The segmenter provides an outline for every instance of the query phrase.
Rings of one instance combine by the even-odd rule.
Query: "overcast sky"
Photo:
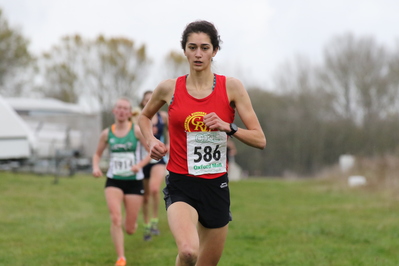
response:
[[[149,55],[155,62],[153,71],[141,89],[152,89],[162,78],[157,72],[165,55],[172,50],[180,50],[180,42],[181,34],[187,23],[199,19],[209,20],[217,26],[223,42],[222,49],[215,58],[215,72],[240,78],[247,85],[270,86],[274,73],[279,66],[299,54],[304,56],[315,62],[320,61],[323,49],[332,37],[351,32],[357,37],[372,36],[381,44],[388,47],[393,47],[399,39],[399,0],[337,0],[333,1],[321,0],[210,0],[195,1],[179,0],[0,0],[0,5],[11,26],[20,28],[24,36],[31,40],[31,51],[38,54],[47,50],[52,46],[58,43],[61,37],[66,35],[79,34],[87,38],[96,38],[100,33],[108,37],[124,37],[134,40],[138,45],[146,44]]]

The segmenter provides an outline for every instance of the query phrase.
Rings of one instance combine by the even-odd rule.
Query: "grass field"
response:
[[[292,181],[272,179],[249,179],[231,183],[233,221],[230,225],[228,237],[224,253],[219,265],[224,266],[290,265],[399,265],[399,201],[390,195],[365,189],[349,189],[330,180],[302,180]],[[116,257],[109,233],[109,220],[103,193],[104,179],[95,179],[90,176],[78,175],[71,178],[61,178],[58,184],[53,183],[55,177],[30,175],[17,173],[0,172],[0,265],[52,266],[57,265],[113,265]],[[174,265],[176,248],[166,222],[164,208],[160,212],[161,221],[161,235],[148,242],[142,240],[143,229],[141,225],[136,235],[126,237],[126,253],[129,265],[142,265],[151,266]]]

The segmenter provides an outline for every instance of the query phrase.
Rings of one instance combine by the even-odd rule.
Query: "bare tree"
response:
[[[137,94],[139,86],[145,78],[148,72],[148,68],[151,63],[146,54],[146,48],[144,45],[136,49],[133,41],[124,38],[112,39],[106,39],[101,36],[94,43],[90,52],[92,58],[92,62],[88,68],[87,77],[94,85],[92,90],[105,110],[111,108],[117,98],[122,96],[134,100],[139,98]]]
[[[136,48],[133,41],[125,38],[107,38],[100,36],[94,40],[88,40],[84,39],[78,35],[73,36],[67,36],[62,39],[60,45],[54,47],[40,58],[39,63],[43,78],[42,90],[46,95],[58,98],[65,101],[77,102],[79,98],[94,99],[100,104],[102,111],[108,112],[117,98],[122,97],[126,97],[132,100],[138,99],[137,94],[138,88],[148,72],[148,68],[151,63],[147,56],[145,45]]]
[[[165,71],[165,77],[168,78],[176,78],[185,74],[188,73],[189,67],[189,65],[186,58],[182,52],[174,51],[170,51],[170,53],[165,57],[164,62],[165,67],[163,68]]]
[[[335,110],[345,118],[350,119],[359,123],[363,124],[386,116],[386,112],[394,105],[396,100],[394,96],[397,92],[390,84],[389,79],[388,54],[384,47],[379,46],[372,37],[365,37],[357,39],[351,34],[347,34],[342,36],[334,38],[325,50],[325,66],[321,73],[322,87],[324,89],[334,97],[334,102]]]
[[[392,115],[395,116],[399,113],[399,39],[395,48],[390,55],[388,61],[388,74],[387,76],[388,82],[387,86],[391,86],[390,90],[392,94],[391,96],[393,100],[397,99],[396,100],[393,106],[392,105],[390,109],[387,109],[388,115]]]

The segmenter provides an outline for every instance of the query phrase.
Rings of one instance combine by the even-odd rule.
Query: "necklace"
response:
[[[213,91],[216,85],[216,74],[214,74],[213,83],[212,87],[212,91]],[[186,80],[188,76],[188,75],[187,73],[186,76]]]
[[[213,91],[216,85],[216,74],[214,74],[213,84],[212,88],[212,92]]]
[[[213,92],[216,85],[216,74],[214,74],[212,89]],[[173,94],[171,99],[169,103],[169,105],[171,105],[174,99],[174,94]],[[187,79],[188,74],[186,74],[185,78]]]

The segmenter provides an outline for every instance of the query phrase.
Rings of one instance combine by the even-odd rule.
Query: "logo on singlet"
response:
[[[206,115],[206,113],[204,112],[195,112],[191,114],[185,119],[184,126],[186,132],[199,131],[205,132],[212,131],[204,124],[203,119],[204,115]]]
[[[133,144],[134,143],[128,142],[127,143],[113,144],[111,146],[111,150],[123,149],[124,150],[130,150],[132,148]],[[109,141],[113,143],[115,141]],[[112,138],[111,140],[113,140]]]

